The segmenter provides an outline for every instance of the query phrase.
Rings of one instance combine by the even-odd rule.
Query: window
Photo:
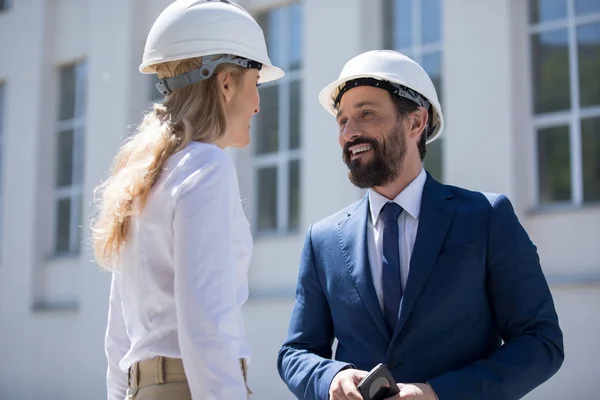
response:
[[[577,205],[600,201],[600,3],[596,0],[529,0],[529,8],[533,105],[535,131],[537,179],[536,203],[542,205],[563,203]]]
[[[12,0],[0,0],[0,12],[7,11],[12,5]]]
[[[436,89],[439,99],[442,104],[442,57],[443,51],[442,34],[442,11],[441,0],[383,0],[383,35],[385,48],[397,50],[411,58],[421,65],[430,76]],[[442,136],[427,146],[427,155],[425,159],[425,167],[436,179],[443,180],[443,143],[446,139]]]
[[[59,103],[58,130],[56,140],[55,198],[54,253],[58,255],[78,253],[81,239],[80,225],[81,219],[83,175],[84,159],[83,145],[85,125],[85,108],[87,68],[84,62],[59,68]]]
[[[256,188],[255,225],[260,232],[284,232],[293,231],[299,228],[300,216],[301,132],[301,111],[302,21],[302,12],[300,4],[296,3],[290,5],[273,9],[257,16],[258,21],[264,31],[271,60],[274,64],[283,68],[286,72],[285,77],[275,82],[262,85],[260,89],[261,109],[255,120],[253,145]]]

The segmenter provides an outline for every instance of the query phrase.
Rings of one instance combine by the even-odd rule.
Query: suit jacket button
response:
[[[395,359],[389,359],[387,363],[388,368],[393,369],[394,369],[399,366],[397,365],[399,364],[397,360]]]

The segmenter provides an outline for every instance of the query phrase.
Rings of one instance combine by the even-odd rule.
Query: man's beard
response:
[[[365,137],[359,138],[352,142],[346,143],[343,150],[343,159],[349,169],[348,176],[352,184],[360,188],[369,188],[383,186],[393,181],[401,175],[403,162],[406,154],[406,139],[398,123],[389,133],[384,141],[380,142],[374,139]],[[371,160],[366,162],[358,158],[351,162],[351,156],[350,147],[363,143],[369,144],[373,153]]]

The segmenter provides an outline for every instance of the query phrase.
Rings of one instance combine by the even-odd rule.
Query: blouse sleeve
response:
[[[236,198],[235,181],[235,166],[225,153],[219,153],[213,162],[194,171],[183,183],[175,203],[174,222],[175,298],[177,314],[179,342],[184,366],[189,383],[193,399],[246,399],[247,394],[234,341],[242,334],[239,322],[241,312],[236,296],[236,273],[233,255],[232,229],[234,202],[240,199]]]

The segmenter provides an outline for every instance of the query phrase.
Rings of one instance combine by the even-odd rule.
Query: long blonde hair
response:
[[[95,258],[101,267],[110,270],[115,268],[121,248],[126,241],[132,217],[143,209],[151,189],[157,181],[168,158],[175,153],[184,148],[192,141],[213,143],[224,135],[226,127],[226,118],[217,78],[218,72],[229,72],[238,86],[243,78],[243,68],[230,64],[220,64],[210,78],[175,91],[166,97],[163,103],[156,103],[144,117],[141,124],[134,135],[124,142],[114,159],[109,177],[94,190],[98,208],[98,216],[92,223],[92,236]],[[169,78],[200,67],[201,63],[200,59],[189,59],[165,63],[155,66],[159,78]]]

